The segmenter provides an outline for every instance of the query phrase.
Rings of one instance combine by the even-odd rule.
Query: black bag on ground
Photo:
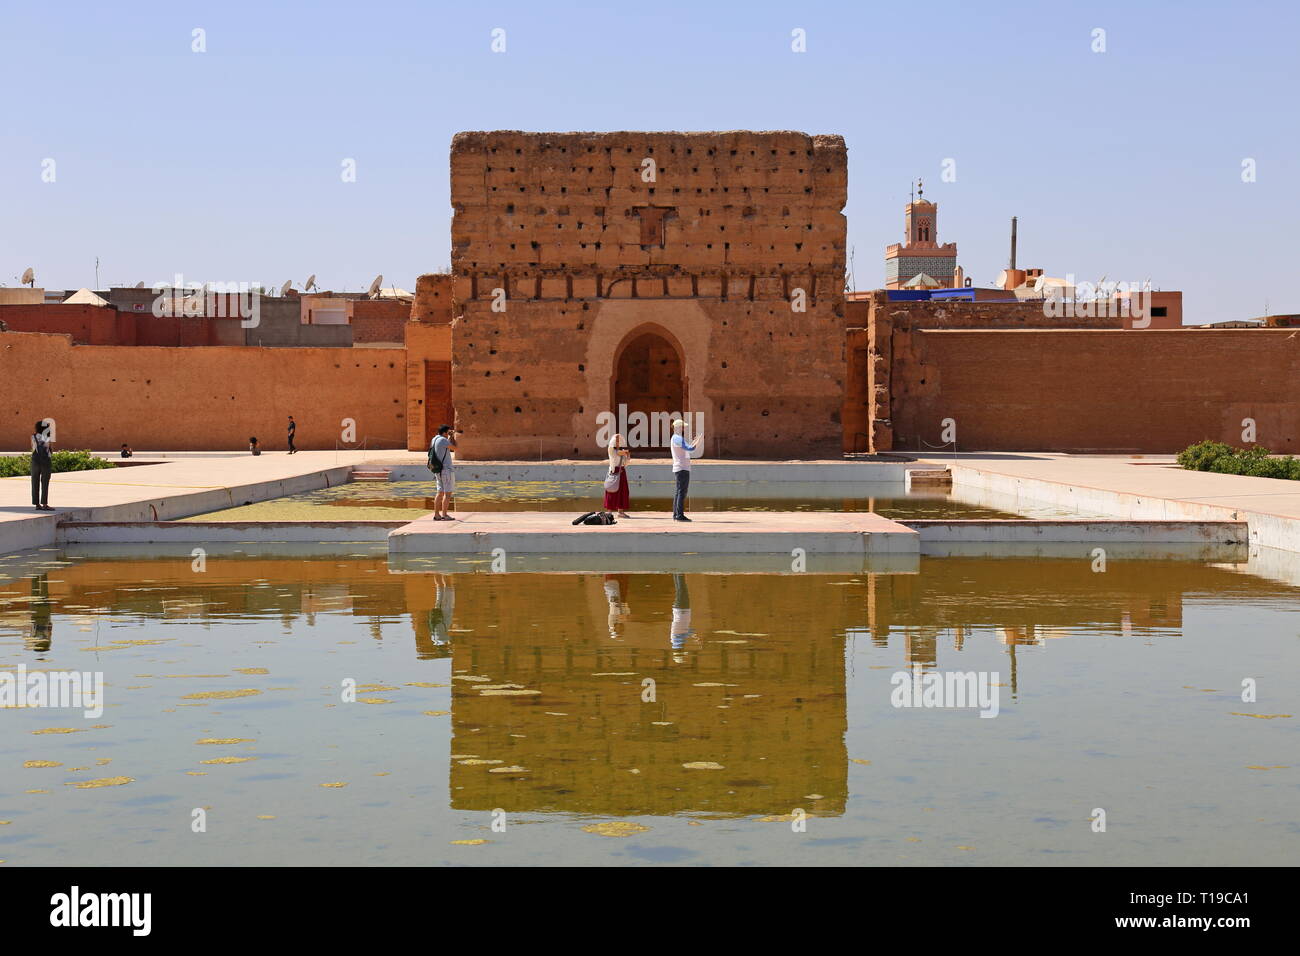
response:
[[[604,511],[587,512],[572,521],[572,525],[612,525],[617,523],[612,512]]]

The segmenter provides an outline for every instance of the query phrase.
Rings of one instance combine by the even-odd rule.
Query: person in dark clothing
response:
[[[48,505],[48,494],[52,471],[51,439],[46,422],[43,420],[36,422],[32,437],[31,470],[33,506],[38,510],[56,510]]]
[[[31,614],[31,634],[25,641],[29,650],[39,653],[48,652],[52,645],[52,628],[51,605],[48,588],[48,575],[41,574],[31,580],[31,596],[35,599],[28,604]]]
[[[249,442],[249,448],[252,455],[260,457],[261,451],[257,437],[250,437]]]
[[[296,430],[296,424],[292,415],[288,416],[288,444],[289,454],[294,454],[297,450],[294,443]]]
[[[129,445],[124,443],[121,447],[120,457],[124,459],[133,457],[133,451]]]

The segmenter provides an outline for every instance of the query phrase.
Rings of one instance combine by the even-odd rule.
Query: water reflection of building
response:
[[[797,807],[820,813],[842,813],[847,789],[843,603],[811,601],[806,579],[796,576],[646,575],[627,575],[619,640],[609,639],[609,596],[601,577],[516,574],[495,579],[491,588],[473,587],[457,609],[468,631],[453,643],[452,806],[461,809],[588,812],[611,816],[673,813],[756,814],[786,813]],[[718,764],[724,769],[687,769],[684,764]]]
[[[399,640],[407,661],[450,657],[454,676],[450,800],[458,808],[622,814],[689,812],[729,814],[842,811],[846,792],[845,635],[880,663],[962,668],[961,648],[997,640],[1006,649],[1013,688],[1020,649],[1059,637],[1085,641],[1092,635],[1175,633],[1181,626],[1184,593],[1257,604],[1277,595],[1294,602],[1295,588],[1227,568],[1170,561],[1111,561],[1106,574],[1092,574],[1089,561],[923,557],[918,575],[628,575],[388,573],[386,558],[215,558],[198,574],[185,558],[145,560],[81,559],[62,566],[53,578],[34,573],[0,584],[0,634],[19,636],[27,651],[46,650],[58,615],[112,614],[156,619],[311,621],[317,614],[348,615],[384,641]],[[685,770],[693,762],[721,764],[723,770]],[[655,681],[653,699],[643,699],[645,677]]]
[[[1090,561],[945,557],[923,558],[919,575],[871,575],[867,588],[867,612],[873,641],[884,646],[893,632],[904,630],[907,660],[933,665],[945,634],[958,650],[971,628],[994,628],[1003,644],[1040,643],[1043,639],[1064,636],[1083,626],[1093,630],[1120,631],[1125,621],[1137,629],[1178,628],[1182,623],[1182,594],[1193,589],[1195,580],[1211,575],[1232,581],[1210,567],[1172,561],[1112,561],[1108,573],[1092,573]]]
[[[415,642],[417,659],[448,658],[449,646],[435,642],[429,613],[438,607],[439,593],[431,575],[389,575],[386,556],[359,558],[293,558],[207,557],[205,571],[195,572],[188,554],[184,558],[118,559],[82,559],[61,568],[57,579],[47,582],[43,574],[0,584],[0,600],[22,598],[17,604],[26,608],[17,627],[27,636],[47,635],[51,626],[48,610],[70,605],[81,616],[103,611],[169,620],[200,620],[226,618],[277,618],[287,625],[300,618],[312,626],[320,613],[341,614],[368,620],[373,637],[382,639],[381,624],[407,614]],[[17,621],[12,607],[0,620],[0,631]],[[49,601],[32,600],[41,595]]]

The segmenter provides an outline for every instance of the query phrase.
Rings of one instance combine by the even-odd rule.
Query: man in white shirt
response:
[[[703,445],[703,433],[696,436],[693,442],[687,442],[682,435],[687,423],[681,419],[675,419],[672,424],[673,435],[670,442],[670,448],[673,462],[672,469],[676,482],[673,509],[673,521],[691,521],[684,514],[684,510],[690,478],[691,459],[689,454]]]

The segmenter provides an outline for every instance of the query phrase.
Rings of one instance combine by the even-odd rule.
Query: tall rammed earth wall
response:
[[[958,450],[1049,450],[1069,452],[1123,452],[1170,453],[1207,438],[1243,445],[1243,420],[1254,420],[1257,444],[1281,453],[1300,454],[1300,341],[1291,330],[997,330],[922,329],[910,334],[908,362],[895,362],[892,374],[892,448],[901,450],[932,449],[943,445],[943,419],[954,420]]]
[[[1089,328],[1120,329],[1122,320],[1111,316],[1059,316],[1045,311],[1042,302],[1008,302],[890,301],[883,289],[846,302],[846,345],[848,366],[853,373],[847,380],[844,398],[844,448],[845,452],[888,451],[892,449],[924,449],[924,446],[898,444],[894,422],[909,401],[914,387],[925,384],[928,369],[924,360],[918,359],[916,336],[924,330],[959,329],[993,330]],[[981,370],[996,377],[996,367]]]
[[[615,411],[614,374],[622,347],[648,330],[669,343],[682,360],[686,408],[671,410],[703,414],[707,454],[716,457],[811,457],[839,454],[843,443],[840,419],[845,377],[843,288],[847,170],[843,138],[790,132],[547,134],[512,132],[458,133],[451,150],[453,308],[452,385],[462,459],[597,457],[598,414]]]
[[[402,349],[164,348],[73,345],[67,335],[0,332],[0,450],[27,450],[33,422],[51,416],[57,421],[58,448],[114,449],[125,441],[138,450],[246,449],[249,436],[257,436],[266,450],[284,449],[287,415],[296,416],[298,448],[333,449],[342,437],[344,419],[354,419],[356,440],[372,448],[403,448],[406,443],[406,352]]]

